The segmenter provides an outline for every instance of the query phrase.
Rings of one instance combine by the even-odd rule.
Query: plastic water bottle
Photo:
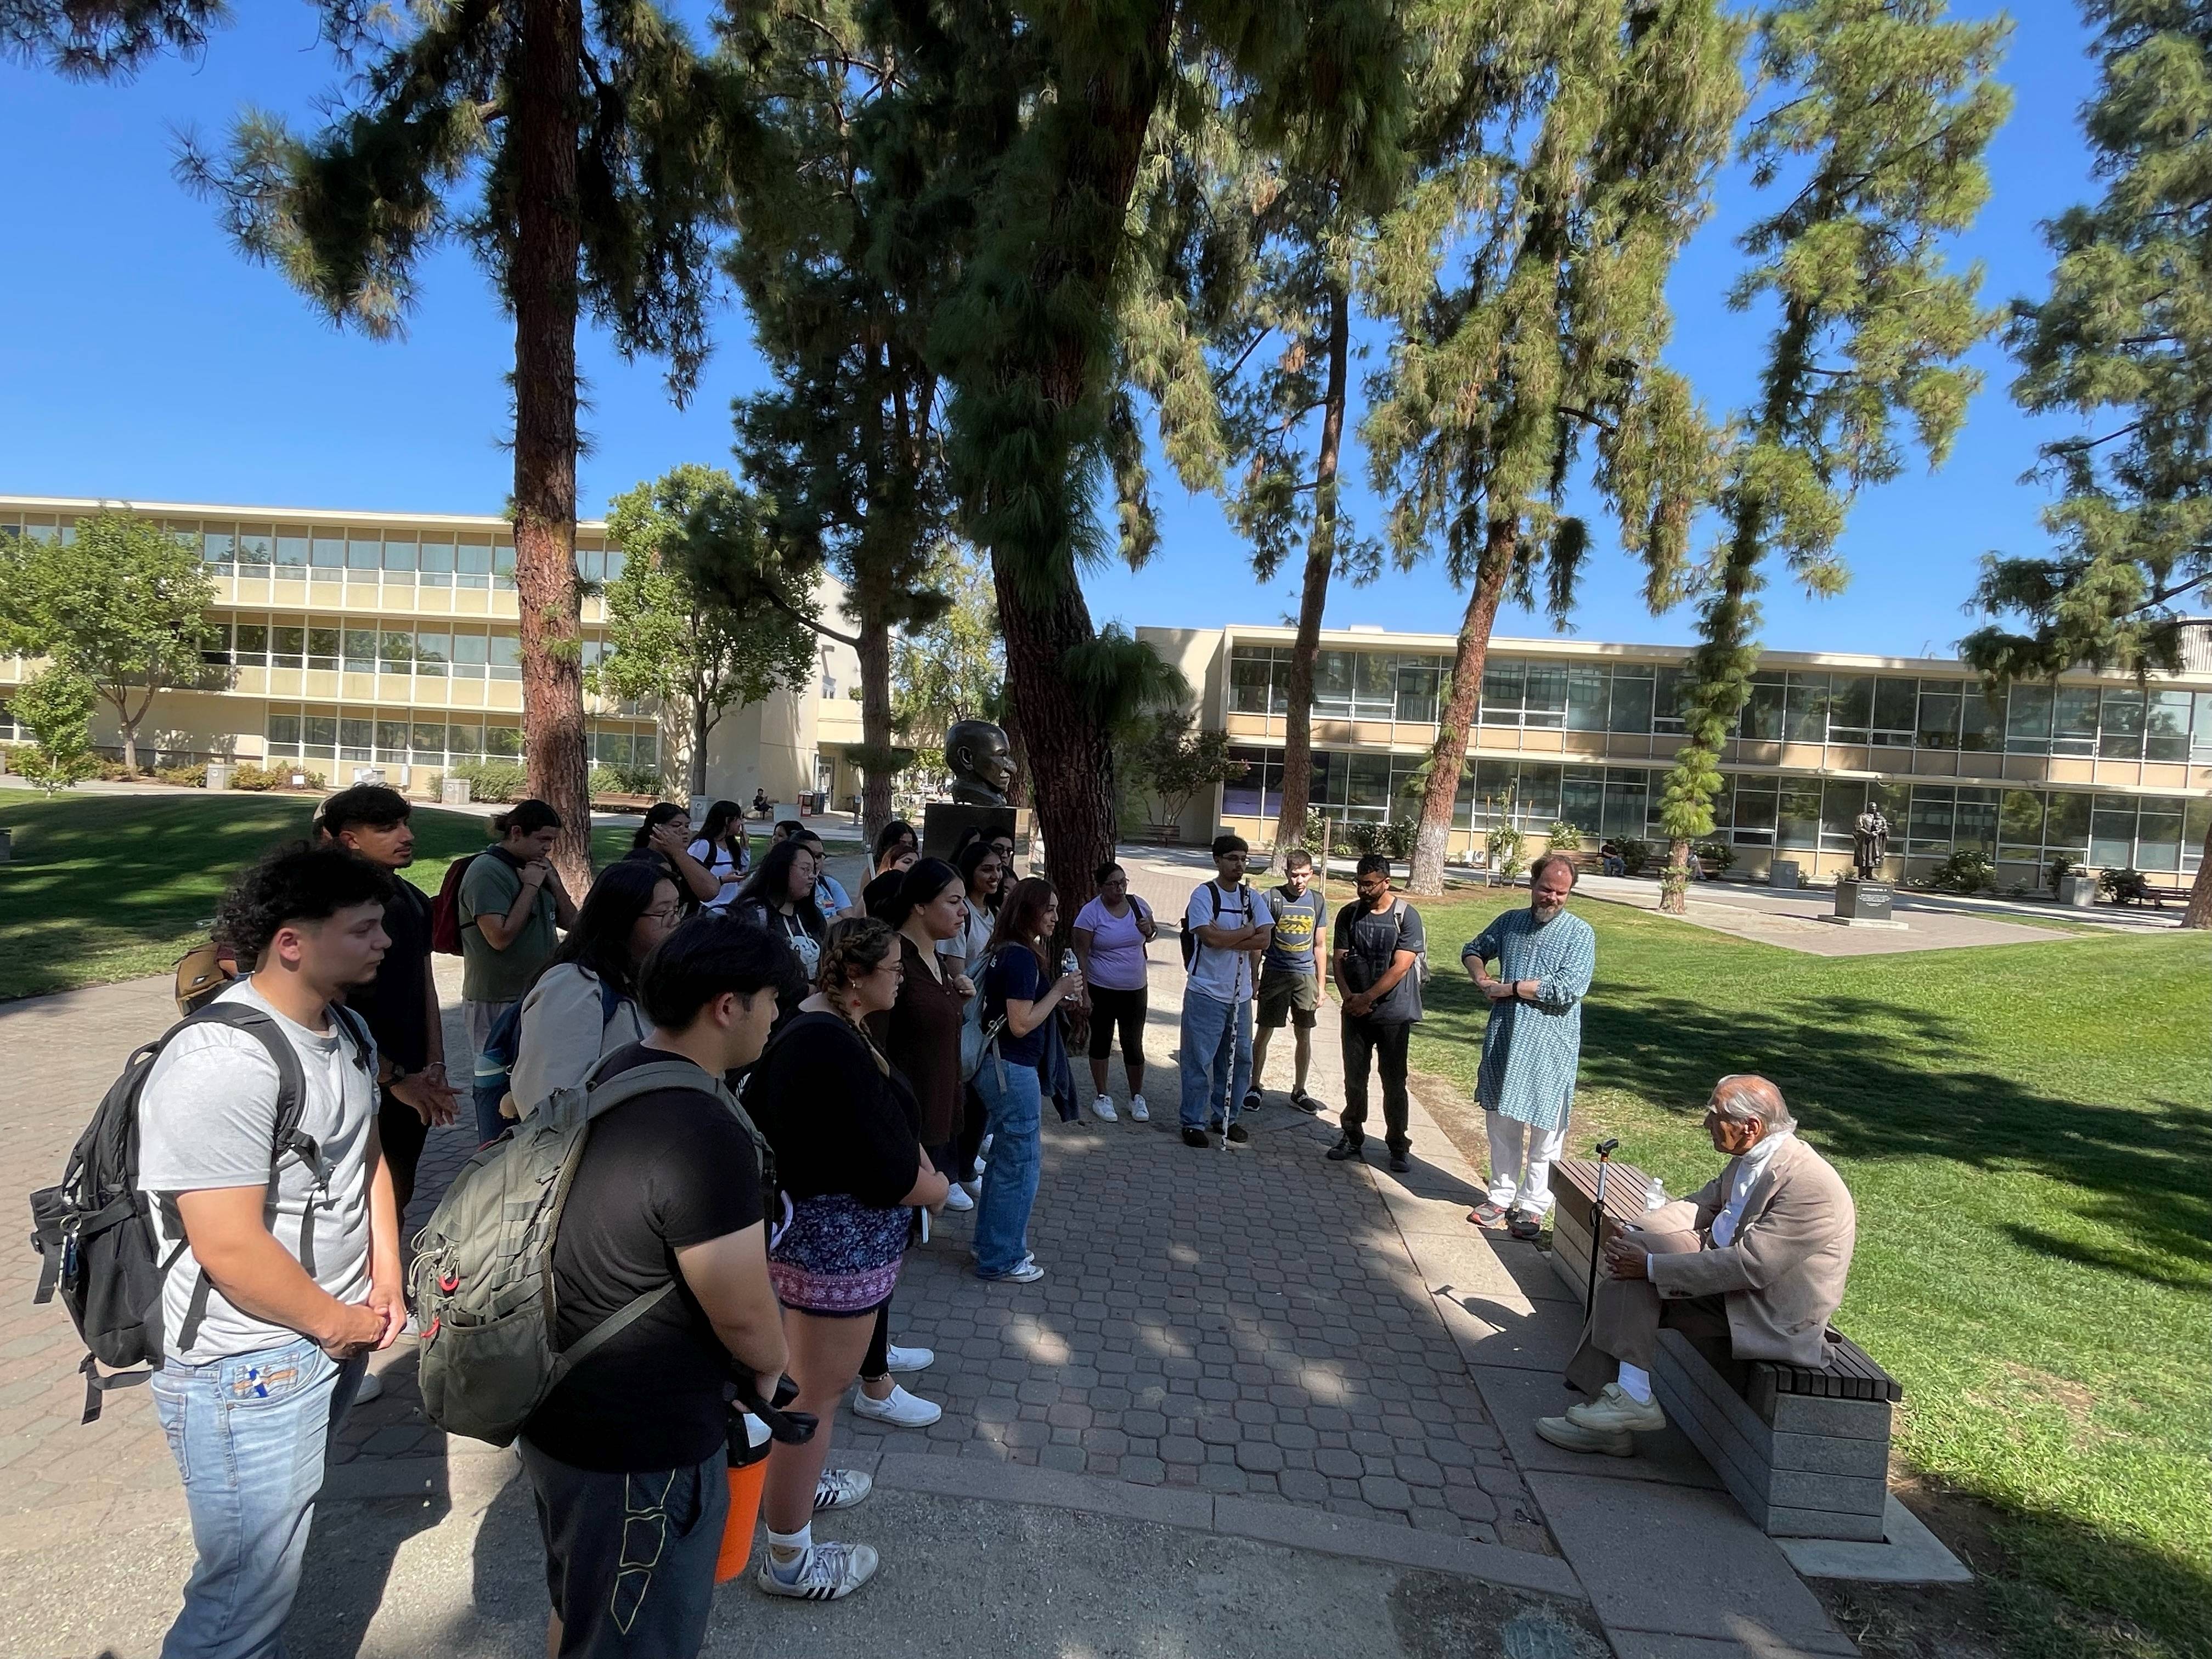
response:
[[[1655,1176],[1649,1181],[1644,1200],[1644,1210],[1647,1214],[1656,1211],[1664,1206],[1668,1201],[1662,1181]]]
[[[1072,947],[1064,951],[1060,964],[1060,970],[1063,975],[1079,971],[1079,964],[1077,954]]]

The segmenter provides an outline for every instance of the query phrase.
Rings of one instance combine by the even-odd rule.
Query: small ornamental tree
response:
[[[201,649],[211,632],[205,618],[216,592],[191,542],[125,511],[105,511],[78,522],[73,540],[13,538],[0,544],[0,644],[18,655],[46,657],[85,678],[116,714],[125,767],[137,770],[137,733],[155,697],[165,689],[197,679],[202,672]]]
[[[89,751],[87,720],[97,692],[90,681],[75,670],[58,665],[50,666],[18,687],[9,697],[9,710],[16,723],[32,734],[33,744],[16,750],[10,757],[11,768],[25,780],[51,795],[97,773],[100,763]]]
[[[1150,717],[1129,759],[1158,809],[1155,823],[1176,824],[1200,793],[1241,777],[1249,769],[1247,763],[1231,757],[1227,734],[1196,730],[1194,716],[1185,711],[1173,711]]]
[[[895,731],[905,743],[919,745],[938,740],[951,725],[962,720],[994,718],[1002,705],[1005,678],[1004,647],[998,631],[996,604],[988,568],[961,550],[948,545],[929,569],[929,582],[950,601],[945,609],[927,625],[907,630],[896,641],[894,656],[892,715]]]
[[[690,792],[705,793],[708,738],[728,710],[764,700],[775,689],[806,686],[815,672],[813,634],[796,613],[811,614],[803,582],[793,582],[779,605],[759,595],[736,605],[696,577],[700,562],[738,560],[756,574],[764,566],[763,538],[757,514],[734,511],[718,517],[714,537],[694,536],[688,528],[693,514],[710,495],[742,496],[732,479],[718,470],[689,463],[613,499],[607,518],[609,537],[628,554],[625,568],[605,589],[610,653],[586,675],[588,687],[601,695],[627,699],[658,698],[682,711],[690,731]]]

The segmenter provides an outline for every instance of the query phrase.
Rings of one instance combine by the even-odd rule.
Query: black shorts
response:
[[[639,1659],[697,1653],[704,1639],[714,1595],[715,1568],[729,1504],[726,1452],[719,1447],[702,1463],[668,1471],[626,1474],[583,1470],[551,1458],[525,1439],[518,1446],[533,1496],[545,1553],[549,1598],[564,1626],[563,1651],[602,1659],[634,1655]]]
[[[1310,972],[1268,967],[1263,970],[1257,990],[1257,1026],[1265,1030],[1279,1029],[1287,1022],[1302,1030],[1311,1030],[1316,1024],[1319,997],[1318,981]]]
[[[1118,1028],[1124,1058],[1141,1054],[1142,1032],[1147,1012],[1147,993],[1145,988],[1117,989],[1093,985],[1088,988],[1091,1005],[1087,1054],[1091,1060],[1103,1060],[1109,1057],[1115,1030]]]

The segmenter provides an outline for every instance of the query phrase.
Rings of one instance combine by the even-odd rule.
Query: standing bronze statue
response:
[[[1871,804],[1858,816],[1854,823],[1855,861],[1856,873],[1860,880],[1878,880],[1880,866],[1887,854],[1891,824],[1878,805]]]

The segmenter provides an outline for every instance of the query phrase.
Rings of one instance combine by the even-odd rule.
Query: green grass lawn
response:
[[[319,796],[219,794],[64,795],[52,799],[25,791],[0,790],[0,825],[13,830],[13,861],[0,867],[0,1000],[164,971],[200,939],[229,877],[273,843],[305,836]],[[483,847],[489,806],[476,813],[427,810],[416,813],[416,861],[405,874],[433,894],[453,859]],[[603,825],[594,831],[594,856],[603,864],[626,850],[631,831]]]
[[[1993,1505],[2005,1568],[1988,1588],[2021,1655],[2212,1656],[2212,1487],[2206,1459],[2207,1356],[2212,1353],[2212,1072],[2206,1045],[2212,973],[2203,935],[2171,933],[1856,958],[1820,959],[1591,900],[1577,906],[1599,932],[1599,973],[1586,1007],[1581,1088],[1571,1145],[1583,1157],[1602,1133],[1621,1136],[1620,1157],[1662,1176],[1677,1195],[1709,1179],[1718,1164],[1698,1121],[1712,1082],[1727,1072],[1758,1071],[1781,1085],[1809,1139],[1840,1167],[1860,1208],[1857,1253],[1840,1324],[1905,1382],[1897,1449],[1932,1481]],[[1431,907],[1425,916],[1437,975],[1413,1052],[1416,1067],[1473,1085],[1484,1012],[1456,963],[1459,948],[1508,900],[1492,896]]]

